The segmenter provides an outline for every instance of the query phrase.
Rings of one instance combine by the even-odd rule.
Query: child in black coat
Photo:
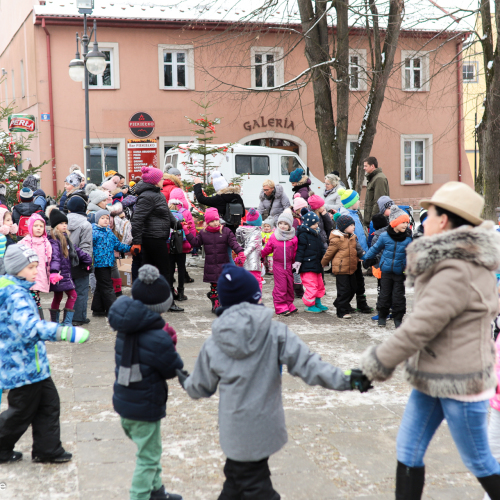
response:
[[[183,361],[176,352],[173,340],[175,333],[161,317],[161,313],[168,311],[173,301],[169,285],[155,266],[145,265],[140,269],[132,288],[132,299],[126,296],[119,297],[110,308],[108,317],[111,327],[118,332],[115,346],[116,380],[114,384],[113,405],[115,410],[120,416],[124,432],[138,447],[137,460],[130,491],[131,499],[141,498],[183,500],[180,495],[165,492],[161,477],[161,463],[162,447],[160,427],[161,419],[166,417],[166,405],[168,394],[166,379],[175,378],[177,369],[183,368]]]

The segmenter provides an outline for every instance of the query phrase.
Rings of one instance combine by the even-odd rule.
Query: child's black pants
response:
[[[45,380],[10,390],[8,394],[8,409],[0,414],[0,459],[8,459],[11,455],[15,445],[31,424],[33,438],[32,457],[54,458],[62,455],[64,451],[60,439],[60,402],[57,390],[50,376]]]
[[[357,278],[355,273],[348,275],[336,275],[336,281],[337,297],[333,303],[337,310],[337,315],[340,317],[350,312],[351,308],[350,303],[356,293],[357,287]]]
[[[96,286],[91,307],[92,311],[98,313],[107,313],[109,309],[116,299],[116,295],[113,286],[111,275],[112,271],[112,267],[102,267],[94,269],[96,281]]]
[[[255,462],[240,462],[227,458],[224,468],[224,473],[226,477],[223,488],[218,500],[279,500],[281,497],[273,488],[270,477],[271,475],[268,464],[268,458]]]
[[[405,276],[403,273],[402,275],[391,273],[385,273],[383,271],[380,281],[380,290],[377,303],[377,309],[380,317],[387,317],[391,308],[392,308],[392,314],[394,319],[402,320],[406,310],[405,285],[404,286]]]
[[[169,277],[168,281],[170,285],[171,289],[173,289],[173,282],[175,271],[176,265],[177,263],[178,275],[178,289],[184,290],[185,279],[186,269],[186,253],[180,254],[169,254]]]

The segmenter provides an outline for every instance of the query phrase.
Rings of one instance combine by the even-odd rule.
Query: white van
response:
[[[322,195],[324,188],[324,182],[319,180],[310,173],[308,168],[296,153],[281,149],[257,146],[234,144],[226,155],[220,154],[210,158],[211,163],[221,172],[228,182],[238,175],[244,175],[244,180],[242,184],[242,196],[246,209],[253,207],[257,208],[260,202],[259,195],[262,189],[262,184],[265,179],[271,179],[277,184],[281,184],[290,200],[293,204],[292,186],[289,180],[290,172],[297,168],[302,167],[311,180],[310,190],[317,194]],[[166,152],[164,160],[164,167],[170,164],[181,171],[183,179],[187,179],[186,169],[182,162],[187,162],[187,154],[174,147]],[[186,148],[187,144],[181,144],[180,147]],[[201,161],[201,157],[195,158]]]

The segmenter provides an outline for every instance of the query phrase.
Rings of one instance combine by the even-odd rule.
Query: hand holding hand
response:
[[[137,254],[141,253],[141,245],[133,245],[130,250],[130,253],[133,255],[139,255]]]
[[[89,331],[85,329],[80,327],[75,327],[61,326],[57,329],[56,336],[57,340],[66,341],[79,344],[83,343],[87,341],[89,337]]]
[[[352,390],[357,389],[362,393],[374,388],[370,380],[366,377],[360,369],[353,369],[351,370],[347,370],[344,374],[350,376],[350,384]]]
[[[51,284],[56,284],[63,279],[63,276],[58,273],[51,273],[49,279]]]
[[[300,273],[299,272],[301,266],[301,262],[294,262],[296,263],[292,264],[292,269],[295,270],[296,273]]]
[[[240,264],[238,264],[242,267],[243,267],[246,260],[246,256],[245,256],[244,252],[240,252],[238,255],[238,260]]]
[[[177,369],[176,372],[180,384],[185,390],[184,384],[186,380],[190,375],[186,370],[181,370]]]

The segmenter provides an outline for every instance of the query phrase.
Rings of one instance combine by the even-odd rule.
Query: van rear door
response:
[[[245,154],[235,153],[234,158],[235,166],[234,170],[236,175],[240,175],[244,176],[244,181],[242,185],[243,197],[244,202],[247,209],[251,207],[258,207],[259,203],[259,195],[262,188],[263,181],[271,177],[271,160],[270,155],[250,154]]]

